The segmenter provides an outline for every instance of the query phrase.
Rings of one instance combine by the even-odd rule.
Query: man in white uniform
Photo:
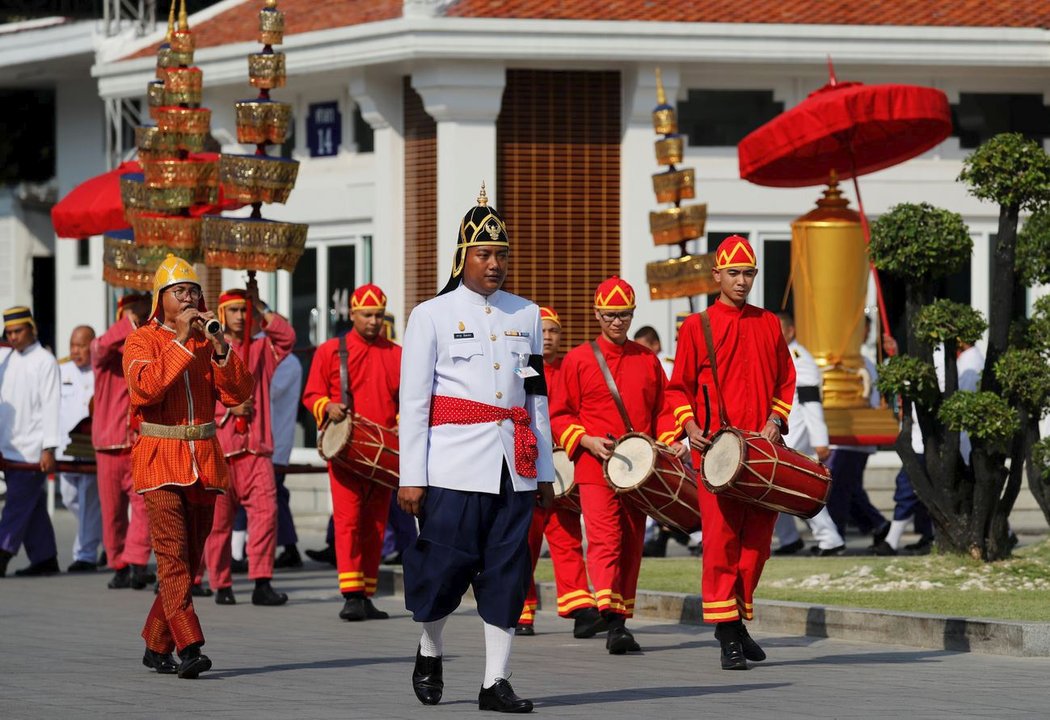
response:
[[[442,627],[471,585],[484,623],[487,667],[478,700],[480,710],[531,712],[532,702],[517,696],[508,682],[508,666],[514,630],[524,603],[531,571],[527,537],[537,493],[546,508],[553,499],[554,466],[542,355],[542,331],[539,308],[534,303],[500,290],[507,273],[509,241],[504,220],[488,205],[483,186],[477,205],[462,220],[451,278],[439,296],[417,306],[410,315],[403,348],[400,393],[400,507],[420,519],[420,536],[403,554],[406,606],[424,626],[412,679],[414,692],[423,704],[438,704],[442,694]]]
[[[790,430],[784,441],[787,446],[824,462],[830,454],[827,427],[825,423],[820,391],[822,379],[820,371],[812,355],[797,341],[793,316],[780,312],[781,329],[792,356],[796,371],[795,399],[789,417],[788,426]],[[841,555],[845,550],[845,543],[825,506],[814,518],[806,520],[817,543],[811,549],[811,553],[818,556]],[[791,554],[801,549],[804,544],[800,536],[793,516],[782,513],[778,516],[775,531],[781,546],[773,553],[779,555]]]
[[[59,368],[54,356],[40,345],[36,336],[36,326],[29,308],[19,305],[3,312],[5,337],[11,348],[0,348],[0,454],[6,462],[20,464],[17,469],[5,468],[7,495],[0,519],[0,578],[5,575],[9,561],[24,544],[30,565],[16,572],[20,576],[48,575],[59,572],[55,535],[47,510],[44,489],[45,478],[56,468],[55,452],[60,440],[59,425]]]
[[[70,434],[80,422],[91,415],[90,408],[94,390],[94,375],[91,362],[91,344],[95,337],[95,331],[89,326],[77,326],[70,335],[70,357],[60,363],[60,430],[61,436],[59,460],[78,460],[65,449],[71,442]],[[78,528],[73,547],[73,563],[66,568],[68,572],[97,572],[98,547],[102,539],[102,520],[96,473],[61,472],[59,476],[63,504],[76,516]]]

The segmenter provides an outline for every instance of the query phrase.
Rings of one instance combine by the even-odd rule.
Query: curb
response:
[[[955,617],[930,614],[896,612],[835,606],[823,606],[797,602],[756,600],[756,618],[749,626],[757,632],[877,643],[948,651],[1019,657],[1050,657],[1050,623]],[[703,626],[700,595],[639,590],[636,597],[635,616],[646,619],[660,619],[686,625]],[[404,594],[402,568],[381,567],[377,586],[380,593]],[[539,609],[556,607],[557,601],[554,582],[537,583]]]

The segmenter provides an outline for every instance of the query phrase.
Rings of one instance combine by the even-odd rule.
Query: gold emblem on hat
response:
[[[488,233],[491,239],[495,241],[499,240],[500,230],[498,224],[491,222],[485,225],[485,229]]]

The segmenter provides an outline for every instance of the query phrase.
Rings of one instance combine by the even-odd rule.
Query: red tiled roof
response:
[[[745,0],[741,3],[722,0],[456,0],[445,12],[446,16],[482,18],[697,22],[721,23],[934,26],[990,27],[1050,27],[1050,3],[1045,0],[848,0]]]
[[[279,0],[278,7],[285,15],[285,36],[320,30],[379,21],[401,17],[403,0]],[[196,26],[190,17],[190,27],[194,34],[197,48],[202,48],[234,43],[256,41],[258,33],[258,15],[264,4],[259,0],[248,0],[223,12]],[[155,55],[159,43],[130,54],[128,59]]]

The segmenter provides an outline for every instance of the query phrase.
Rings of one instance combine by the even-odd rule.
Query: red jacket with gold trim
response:
[[[402,350],[401,346],[381,337],[370,343],[352,330],[346,334],[349,391],[354,411],[372,421],[389,428],[397,426],[401,360]],[[303,404],[313,415],[320,428],[328,402],[338,402],[341,394],[338,343],[338,338],[327,341],[318,347],[311,364],[303,395]]]

